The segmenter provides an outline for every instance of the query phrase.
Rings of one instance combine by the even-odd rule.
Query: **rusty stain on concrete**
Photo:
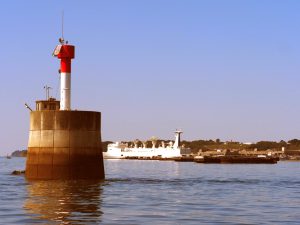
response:
[[[26,164],[26,172],[25,174],[28,179],[104,179],[105,175],[104,170],[101,141],[101,113],[90,111],[70,111],[48,110],[32,111],[30,114],[30,128],[29,135],[28,152]]]

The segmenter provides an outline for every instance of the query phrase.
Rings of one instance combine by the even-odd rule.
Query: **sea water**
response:
[[[0,224],[300,224],[300,162],[280,162],[274,165],[234,164],[201,164],[190,162],[122,160],[105,160],[106,181],[87,181],[83,180],[71,181],[28,181],[22,176],[9,175],[14,170],[21,170],[25,168],[25,158],[0,159]]]

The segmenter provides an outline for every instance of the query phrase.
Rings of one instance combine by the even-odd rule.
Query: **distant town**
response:
[[[186,148],[190,148],[192,153],[196,155],[200,153],[206,155],[204,154],[212,155],[217,154],[223,151],[229,150],[234,151],[238,151],[242,153],[253,154],[263,154],[280,155],[282,159],[291,159],[300,160],[300,140],[294,139],[287,141],[282,140],[278,142],[270,141],[260,141],[256,143],[243,143],[235,141],[222,141],[219,139],[214,140],[199,140],[189,141],[183,140],[180,144]],[[27,153],[26,149],[22,150],[16,150],[10,155],[13,157],[26,157]],[[103,152],[107,151],[107,145],[114,142],[108,141],[104,141],[102,144]],[[123,143],[127,143],[129,146],[134,144],[133,142],[127,141],[123,141]],[[149,141],[145,142],[147,146],[152,146],[150,139]],[[172,140],[156,140],[159,142],[169,142]]]

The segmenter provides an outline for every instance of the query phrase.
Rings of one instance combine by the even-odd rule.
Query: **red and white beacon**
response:
[[[71,110],[71,61],[75,56],[75,46],[71,45],[68,45],[68,42],[65,43],[63,38],[59,39],[60,44],[56,46],[56,47],[53,53],[53,56],[58,58],[61,60],[60,63],[60,70],[59,68],[60,76],[60,106],[60,110]]]

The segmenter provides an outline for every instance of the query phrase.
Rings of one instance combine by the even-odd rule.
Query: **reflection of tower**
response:
[[[181,133],[184,133],[180,130],[176,130],[175,133],[175,142],[173,146],[174,148],[178,148],[180,145],[181,140],[180,139]]]
[[[38,181],[30,182],[27,186],[27,197],[24,203],[24,209],[31,215],[32,223],[34,223],[35,218],[39,222],[43,221],[43,224],[100,224],[102,214],[101,207],[102,199],[101,197],[102,191],[100,182],[84,180],[70,181]]]
[[[51,98],[44,101],[37,101],[37,105],[36,110],[30,112],[30,126],[28,148],[28,152],[26,164],[26,177],[30,179],[71,179],[75,178],[92,179],[104,179],[104,170],[101,140],[101,116],[100,112],[88,111],[71,111],[71,59],[74,58],[74,46],[65,44],[63,39],[60,39],[60,44],[55,49],[53,55],[60,59],[61,82],[61,101],[59,110],[59,101],[55,101]]]

